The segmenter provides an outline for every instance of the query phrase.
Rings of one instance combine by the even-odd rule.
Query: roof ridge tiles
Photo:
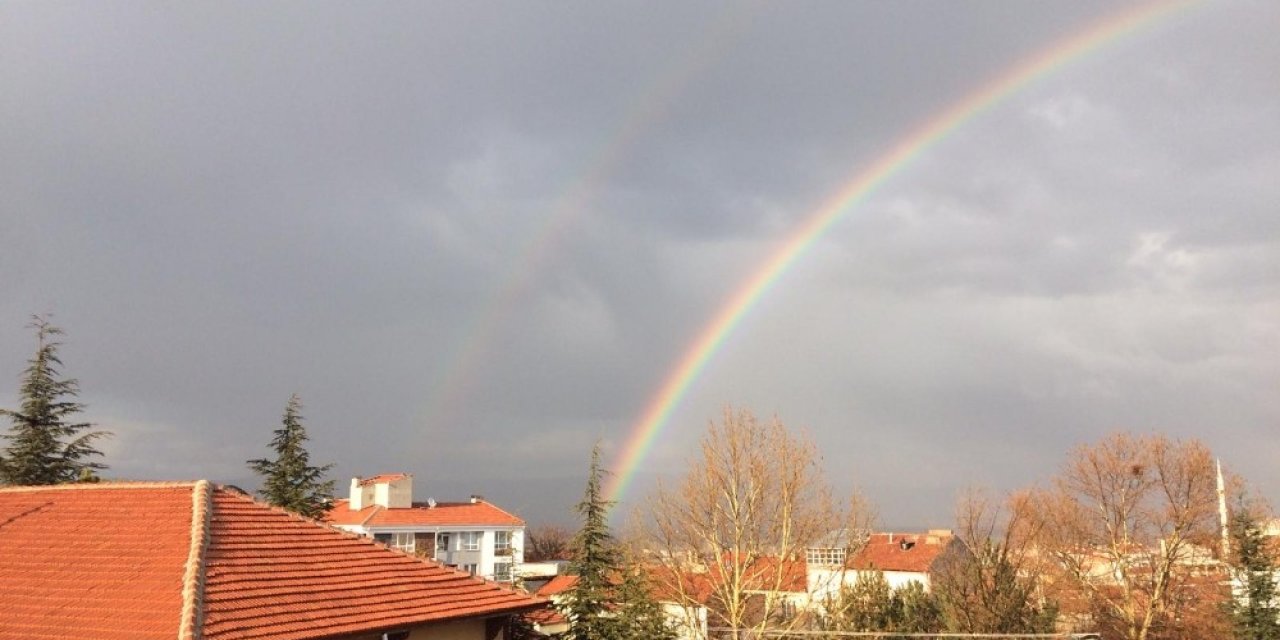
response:
[[[195,483],[192,489],[192,513],[189,551],[183,577],[182,598],[183,602],[178,636],[179,640],[197,640],[200,636],[203,603],[205,570],[204,561],[209,542],[209,530],[211,518],[211,495],[208,480],[200,480]]]
[[[27,493],[43,491],[105,490],[124,489],[188,488],[193,487],[200,482],[207,482],[207,480],[193,480],[191,481],[129,481],[113,482],[109,481],[47,485],[24,485],[0,486],[0,493]]]

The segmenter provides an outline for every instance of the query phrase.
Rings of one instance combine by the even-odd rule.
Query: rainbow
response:
[[[783,242],[773,255],[740,286],[700,332],[661,385],[622,446],[606,496],[616,502],[624,497],[636,472],[669,421],[670,416],[693,383],[739,323],[816,240],[878,188],[924,152],[971,119],[1036,81],[1108,44],[1196,4],[1195,0],[1142,5],[1109,17],[1038,52],[971,93],[911,131],[871,165],[860,170]]]
[[[443,375],[430,385],[419,422],[429,428],[455,425],[458,411],[474,393],[476,385],[482,378],[483,366],[505,327],[516,318],[537,273],[553,258],[572,225],[589,209],[589,205],[644,132],[663,117],[668,109],[693,81],[707,69],[718,63],[747,30],[760,5],[734,3],[718,15],[702,38],[692,45],[687,55],[679,56],[638,93],[643,98],[632,101],[613,131],[590,153],[579,171],[571,172],[572,178],[562,187],[548,209],[547,217],[530,237],[472,321],[467,323],[468,329],[444,360],[450,364],[441,369]]]

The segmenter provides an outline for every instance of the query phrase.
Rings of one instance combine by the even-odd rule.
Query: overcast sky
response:
[[[934,2],[83,2],[2,2],[0,19],[0,406],[14,407],[20,373],[35,347],[28,316],[48,312],[65,331],[64,371],[80,380],[88,418],[116,434],[106,447],[112,478],[204,478],[255,486],[244,460],[261,456],[291,392],[302,395],[314,461],[333,461],[341,490],[353,474],[412,471],[420,499],[483,493],[536,522],[567,519],[597,439],[612,459],[679,357],[729,296],[824,201],[921,123],[1043,49],[1121,11],[1116,2]],[[827,232],[765,296],[697,379],[646,463],[633,499],[656,477],[679,472],[703,428],[727,403],[774,415],[813,436],[836,487],[860,486],[878,504],[885,526],[947,526],[957,492],[975,484],[1003,491],[1047,480],[1071,448],[1121,428],[1200,439],[1274,501],[1280,492],[1280,53],[1280,2],[1211,2],[1166,16],[1035,81],[930,147]]]

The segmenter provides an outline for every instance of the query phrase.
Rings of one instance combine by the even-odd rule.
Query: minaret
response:
[[[1222,471],[1220,458],[1217,461],[1217,490],[1219,506],[1220,524],[1221,530],[1222,558],[1225,562],[1229,557],[1230,551],[1230,541],[1229,524],[1224,477]]]

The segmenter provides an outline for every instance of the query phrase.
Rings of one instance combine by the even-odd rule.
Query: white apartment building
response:
[[[394,548],[417,555],[430,558],[480,577],[501,582],[510,582],[523,558],[525,522],[476,495],[464,502],[413,501],[413,477],[408,474],[386,474],[363,478],[352,478],[348,499],[336,501],[326,520],[335,527],[377,539]]]

